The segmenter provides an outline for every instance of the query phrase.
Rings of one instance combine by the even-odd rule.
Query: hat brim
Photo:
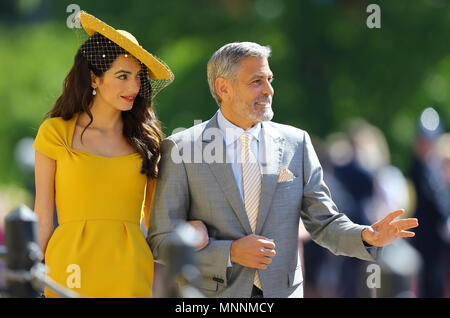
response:
[[[83,11],[81,11],[79,15],[81,23],[85,31],[91,36],[97,32],[103,35],[124,49],[148,67],[148,76],[156,80],[169,79],[173,79],[173,74],[170,69],[151,54],[139,45],[138,45],[107,24],[91,15]]]

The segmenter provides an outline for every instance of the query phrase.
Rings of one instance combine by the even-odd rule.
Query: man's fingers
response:
[[[401,215],[405,212],[402,208],[401,210],[397,210],[388,214],[384,219],[383,221],[387,223],[391,223],[394,219]]]
[[[276,246],[275,245],[274,241],[260,236],[259,238],[258,236],[258,241],[262,246],[263,247],[267,249],[275,249]]]
[[[259,257],[259,262],[265,265],[268,265],[272,263],[272,259],[269,257],[261,257],[260,259]]]
[[[399,233],[399,236],[402,237],[413,237],[416,235],[414,234],[416,233],[407,231],[403,231]]]
[[[405,230],[418,227],[418,220],[413,218],[411,219],[399,220],[391,223],[395,226],[396,226],[399,231]]]
[[[271,264],[272,263],[272,259],[269,257],[258,257],[255,264],[254,264],[253,268],[264,270],[267,269],[267,265]]]
[[[275,245],[273,242],[267,241],[269,242],[263,242],[263,248],[270,250],[274,250],[276,246]]]
[[[267,269],[267,265],[260,263],[256,264],[253,268],[254,268],[262,270],[266,270]]]
[[[260,249],[260,253],[262,256],[273,257],[276,255],[276,251],[273,249],[266,249],[268,248],[261,247]]]

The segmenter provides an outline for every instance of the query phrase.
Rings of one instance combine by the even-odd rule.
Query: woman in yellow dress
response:
[[[153,258],[139,225],[144,217],[146,226],[155,181],[158,175],[159,148],[162,137],[161,129],[152,107],[152,97],[173,80],[173,74],[165,64],[143,49],[132,35],[125,31],[116,30],[85,12],[80,12],[81,25],[91,37],[81,45],[76,55],[74,64],[65,80],[62,94],[40,127],[34,145],[36,152],[35,170],[36,192],[35,212],[39,215],[39,240],[51,278],[60,284],[88,297],[151,297],[153,278]],[[59,225],[53,233],[53,208],[56,203]],[[58,296],[46,288],[45,297]],[[207,244],[207,238],[198,244],[198,249]],[[195,227],[203,225],[194,221]]]

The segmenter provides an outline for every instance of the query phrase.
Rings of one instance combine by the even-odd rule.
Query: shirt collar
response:
[[[245,132],[250,133],[259,142],[259,138],[261,129],[261,122],[247,130],[243,130],[243,129],[235,125],[225,118],[220,109],[219,109],[217,118],[218,126],[222,134],[223,134],[226,146],[227,146],[233,143]]]

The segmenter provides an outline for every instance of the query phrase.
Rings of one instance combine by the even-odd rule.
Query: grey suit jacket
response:
[[[231,268],[226,268],[232,241],[252,234],[242,198],[234,179],[231,166],[225,159],[223,138],[218,129],[217,113],[212,119],[169,137],[162,142],[162,156],[160,164],[160,177],[157,183],[151,210],[149,229],[147,239],[156,261],[165,263],[161,256],[167,247],[168,237],[179,220],[202,220],[207,227],[211,242],[207,247],[196,253],[197,264],[201,273],[200,291],[208,297],[250,297],[255,270],[233,263]],[[303,297],[302,273],[298,250],[298,231],[300,217],[314,241],[335,254],[355,257],[370,261],[374,259],[362,242],[361,233],[365,226],[354,224],[343,214],[338,211],[323,180],[322,169],[307,133],[294,127],[270,122],[263,122],[261,131],[262,171],[262,196],[255,234],[273,239],[276,245],[276,255],[266,270],[260,270],[260,277],[265,297]],[[291,181],[277,183],[282,168],[288,168],[296,177]]]

